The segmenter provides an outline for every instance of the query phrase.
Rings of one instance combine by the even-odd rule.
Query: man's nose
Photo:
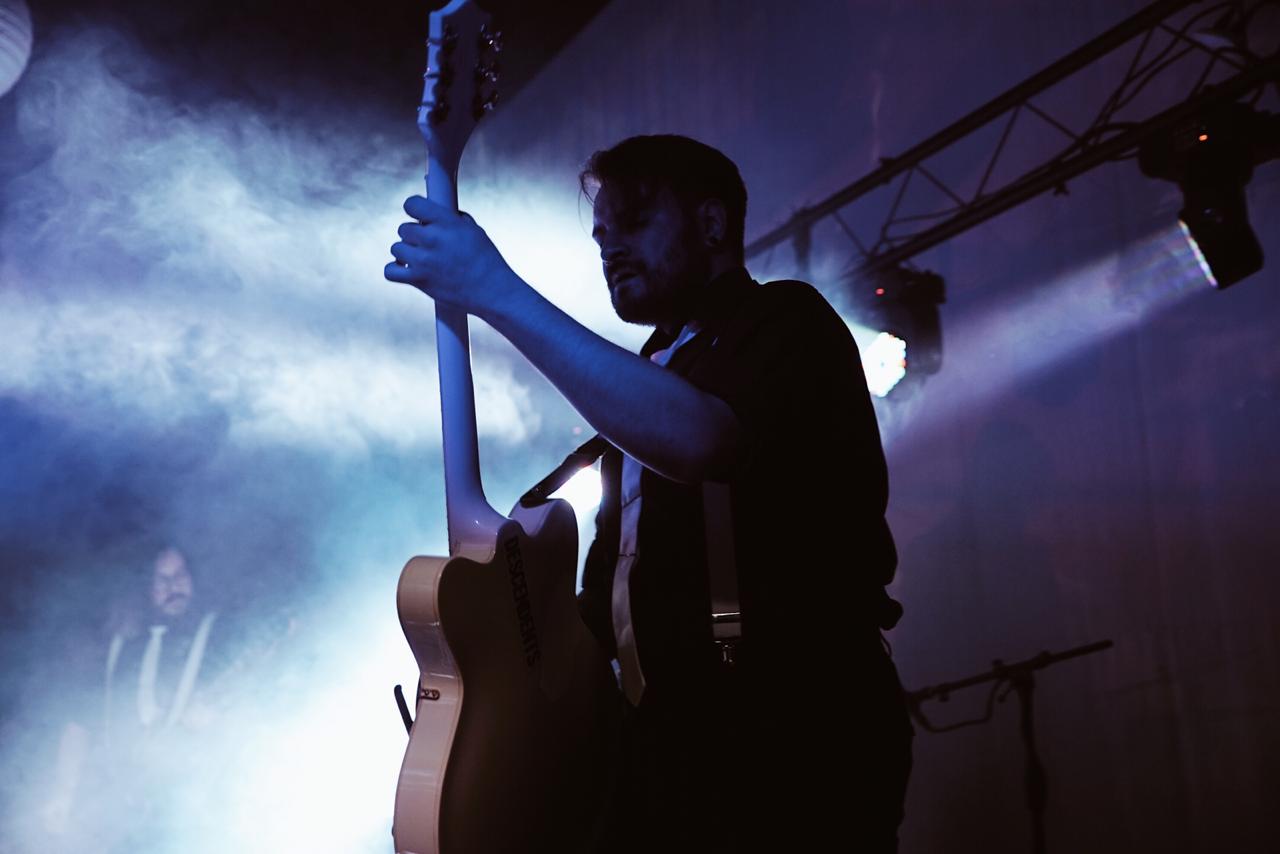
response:
[[[606,265],[624,257],[628,254],[627,247],[623,243],[616,241],[611,241],[601,246],[601,258]]]

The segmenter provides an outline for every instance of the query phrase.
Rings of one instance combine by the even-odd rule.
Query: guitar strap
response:
[[[731,489],[727,483],[704,482],[702,487],[705,539],[712,611],[711,617],[714,640],[726,665],[733,665],[737,647],[742,637],[734,529],[732,521]]]
[[[713,637],[723,662],[731,666],[742,637],[741,614],[730,486],[724,483],[704,482],[702,486],[704,536],[711,607],[710,615]],[[527,508],[545,501],[580,470],[595,463],[612,445],[598,433],[567,456],[563,463],[522,496],[519,503]],[[676,372],[683,375],[700,356],[715,345],[725,331],[723,320],[710,328],[704,329],[678,350],[671,362],[681,362],[684,367]],[[656,332],[641,352],[646,355],[659,348],[672,346],[673,342]],[[738,322],[748,322],[754,319],[748,316]]]
[[[731,665],[734,661],[735,652],[742,635],[730,486],[724,483],[704,482],[702,487],[704,525],[710,593],[712,631],[723,661]],[[612,446],[605,438],[597,434],[568,455],[562,463],[521,497],[519,503],[525,507],[533,507],[546,501],[579,471],[593,464]]]
[[[568,455],[562,463],[523,495],[519,500],[519,504],[527,509],[544,503],[579,471],[595,463],[612,446],[605,438],[598,434]]]

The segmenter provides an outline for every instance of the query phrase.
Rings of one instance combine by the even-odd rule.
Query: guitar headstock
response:
[[[418,111],[418,124],[433,159],[455,172],[465,145],[479,120],[497,105],[498,54],[501,50],[501,34],[493,29],[491,18],[472,0],[453,0],[447,6],[430,14],[429,21],[428,54],[422,102]]]

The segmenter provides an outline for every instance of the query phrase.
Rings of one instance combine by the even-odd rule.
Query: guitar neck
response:
[[[441,402],[447,517],[450,555],[458,555],[477,549],[485,551],[491,550],[499,528],[506,519],[489,505],[484,496],[480,473],[474,387],[470,361],[468,323],[465,311],[443,303],[436,303],[436,328]],[[456,167],[450,168],[433,157],[429,159],[429,170],[426,179],[428,198],[457,210]]]

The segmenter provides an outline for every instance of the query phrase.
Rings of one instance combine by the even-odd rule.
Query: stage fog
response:
[[[406,196],[421,192],[425,159],[415,123],[428,4],[393,3],[370,17],[337,4],[286,4],[270,11],[214,3],[124,12],[107,3],[67,0],[30,9],[31,54],[0,106],[0,817],[5,851],[386,851],[404,730],[391,690],[418,677],[395,615],[395,580],[410,556],[447,553],[432,303],[421,293],[382,278]],[[1053,851],[1257,850],[1280,778],[1280,740],[1271,724],[1280,694],[1280,532],[1271,517],[1280,504],[1279,163],[1259,164],[1247,189],[1249,214],[1269,265],[1226,290],[1212,289],[1174,225],[1182,199],[1176,184],[1145,177],[1132,159],[1105,163],[911,259],[946,279],[940,371],[875,402],[890,470],[889,520],[901,559],[891,591],[906,613],[887,637],[908,692],[983,672],[993,665],[1109,639],[1114,647],[1035,672],[1035,737],[1048,781],[1047,836]],[[587,326],[634,350],[648,333],[613,316],[577,175],[586,156],[631,134],[673,131],[708,141],[737,161],[749,190],[747,241],[842,188],[1141,9],[1138,0],[959,4],[921,0],[767,3],[616,0],[568,5],[546,45],[512,30],[516,88],[482,124],[461,166],[460,200],[525,279]],[[1029,832],[1016,695],[1006,696],[983,725],[935,735],[918,723],[902,851],[1027,851]],[[504,510],[594,431],[509,344],[475,320],[472,329],[483,478],[493,505]],[[185,623],[201,674],[161,699],[134,690],[147,659],[149,613],[167,608]],[[816,229],[807,277],[857,325],[845,275],[858,249],[835,221]],[[176,719],[168,734],[95,751],[115,706]],[[1045,122],[1010,138],[1012,170],[1052,157],[1065,139]],[[989,696],[977,686],[920,709],[938,727],[984,715]],[[948,175],[980,180],[1000,130],[947,158]],[[759,280],[803,274],[786,242],[747,264]],[[1093,104],[1066,90],[1044,107],[1085,122]],[[813,600],[813,619],[840,623],[841,603]],[[795,465],[822,467],[823,447],[797,447]],[[845,224],[872,235],[879,223],[852,207]],[[1084,90],[1110,87],[1113,66],[1098,66]],[[582,536],[591,536],[591,495],[578,502]],[[812,583],[805,566],[778,566],[799,587]],[[1254,106],[1280,112],[1274,83]],[[828,530],[833,554],[859,547]],[[825,502],[815,494],[777,496],[780,502]]]

